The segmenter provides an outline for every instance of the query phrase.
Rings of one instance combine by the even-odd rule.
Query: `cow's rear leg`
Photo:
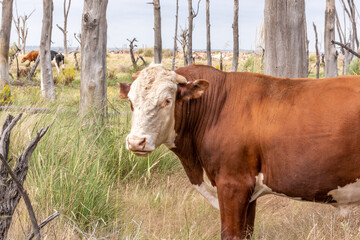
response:
[[[254,214],[255,208],[255,204],[249,204],[249,196],[251,187],[248,187],[247,184],[238,182],[231,182],[227,181],[222,183],[217,183],[221,218],[221,227],[222,233],[221,235],[223,240],[236,240],[245,239],[250,236],[250,235],[247,229],[253,229]],[[248,210],[250,211],[249,217],[247,221]]]

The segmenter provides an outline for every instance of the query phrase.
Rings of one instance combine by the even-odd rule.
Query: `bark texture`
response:
[[[233,29],[233,53],[232,66],[231,70],[232,72],[236,72],[238,67],[239,49],[239,36],[238,23],[239,15],[238,17],[239,7],[239,2],[238,0],[234,0],[234,18],[232,27]]]
[[[0,90],[6,85],[10,85],[9,76],[9,68],[8,64],[9,54],[9,45],[11,28],[13,7],[13,0],[3,0],[2,3],[2,16],[0,34]]]
[[[177,40],[178,24],[178,15],[179,3],[178,5],[179,0],[176,0],[176,8],[175,23],[175,27],[174,42],[174,46],[172,62],[171,69],[173,72],[175,69],[175,64],[177,49]]]
[[[324,73],[325,78],[333,77],[338,76],[337,61],[338,54],[334,45],[330,42],[335,40],[335,21],[336,15],[335,4],[335,0],[326,0],[325,20],[324,45],[325,66]]]
[[[107,99],[106,76],[106,57],[107,35],[107,26],[106,13],[108,2],[108,0],[96,1],[98,0],[85,0],[84,5],[82,19],[81,48],[81,78],[80,101],[80,111],[83,115],[93,111],[100,114],[107,114]]]
[[[264,65],[264,73],[270,75],[281,77],[290,77],[292,78],[307,77],[308,73],[308,62],[306,52],[306,36],[305,32],[306,28],[305,13],[305,4],[304,0],[265,0],[264,19],[265,44]]]
[[[211,38],[210,31],[211,27],[210,22],[210,0],[206,0],[206,24],[207,42],[207,49],[206,47],[207,55],[207,65],[212,65],[211,47]]]
[[[155,0],[153,1],[154,11],[154,61],[156,64],[160,64],[162,60],[162,46],[161,27],[161,19],[160,4],[160,0]]]
[[[192,5],[192,0],[188,0],[188,31],[187,48],[187,65],[189,65],[193,63],[192,52],[192,41],[193,25],[193,21],[194,15]]]
[[[315,23],[313,23],[313,26],[315,34],[315,42],[316,58],[316,78],[319,79],[320,67],[320,56],[318,46],[318,38],[317,29]]]
[[[51,39],[52,23],[53,5],[53,1],[43,0],[43,16],[42,25],[41,38],[39,56],[40,54],[41,76],[41,89],[43,97],[49,99],[55,99],[56,97],[55,89],[52,70],[51,59],[51,52],[50,54],[51,46]]]

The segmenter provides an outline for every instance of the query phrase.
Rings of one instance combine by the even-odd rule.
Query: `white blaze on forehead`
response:
[[[203,179],[204,181],[199,185],[193,185],[196,190],[199,191],[200,194],[208,200],[213,207],[219,210],[219,205],[217,192],[217,188],[213,186],[212,185],[204,169],[203,170]]]

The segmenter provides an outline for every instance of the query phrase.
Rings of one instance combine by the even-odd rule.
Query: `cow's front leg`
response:
[[[255,208],[255,204],[250,204],[249,202],[251,190],[251,185],[241,182],[231,181],[226,180],[217,184],[221,218],[221,227],[222,233],[221,235],[223,240],[232,240],[245,239],[251,237],[248,230],[252,231],[253,227],[253,221]],[[250,211],[249,218],[247,222],[248,210]]]

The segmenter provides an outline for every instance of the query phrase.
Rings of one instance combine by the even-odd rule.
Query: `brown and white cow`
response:
[[[222,232],[222,239],[240,239],[248,237],[252,232],[254,224],[256,200],[260,196],[270,193],[297,199],[327,203],[343,209],[360,203],[360,77],[348,76],[318,80],[300,79],[294,80],[249,73],[226,73],[211,67],[193,65],[181,68],[174,72],[167,70],[162,65],[152,65],[140,72],[133,84],[120,84],[120,96],[131,100],[132,110],[132,129],[126,140],[127,148],[140,156],[146,156],[163,143],[170,148],[179,158],[191,182],[211,203],[215,207],[220,209]]]

